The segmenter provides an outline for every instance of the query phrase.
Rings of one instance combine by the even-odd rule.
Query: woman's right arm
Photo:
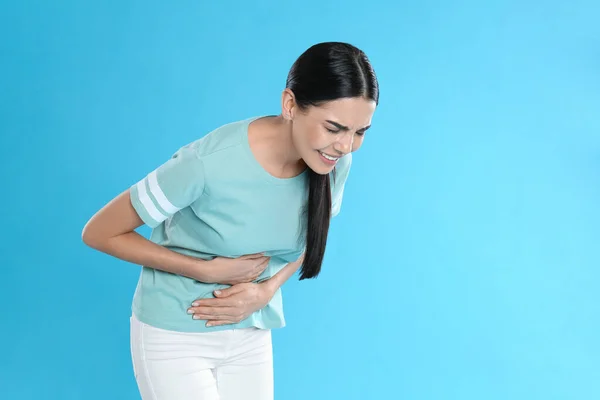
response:
[[[268,263],[268,259],[262,255],[248,255],[233,259],[217,257],[209,261],[181,254],[146,239],[134,231],[144,223],[154,229],[172,215],[196,201],[203,194],[205,185],[203,162],[193,145],[181,147],[171,158],[140,181],[118,196],[96,213],[83,228],[82,239],[88,246],[123,260],[155,269],[187,277],[201,282],[210,283],[232,284],[252,281],[260,275]]]
[[[132,205],[130,199],[130,191],[128,190],[119,195],[100,210],[88,221],[83,230],[82,235],[83,242],[92,248],[129,262],[180,275],[200,281],[209,283],[214,281],[214,265],[209,261],[191,257],[172,251],[145,238],[134,231],[144,223]]]

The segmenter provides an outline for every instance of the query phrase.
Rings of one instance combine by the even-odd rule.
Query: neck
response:
[[[263,118],[257,121],[256,129],[251,134],[251,144],[260,162],[264,164],[265,168],[274,174],[281,177],[288,177],[298,175],[307,167],[301,158],[294,144],[292,136],[292,123],[280,116]]]

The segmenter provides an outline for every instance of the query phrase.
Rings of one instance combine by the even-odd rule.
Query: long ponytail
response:
[[[309,180],[306,229],[306,249],[303,263],[300,275],[300,280],[316,277],[320,273],[321,267],[325,252],[327,239],[331,216],[331,184],[329,175],[320,175],[309,169]]]

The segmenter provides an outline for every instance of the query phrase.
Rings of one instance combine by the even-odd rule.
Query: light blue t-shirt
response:
[[[150,240],[172,250],[186,255],[208,260],[217,256],[234,257],[263,252],[272,259],[258,281],[273,276],[290,262],[298,260],[304,248],[304,209],[308,196],[308,175],[306,171],[293,178],[285,179],[272,176],[258,163],[249,146],[248,125],[260,116],[220,126],[202,138],[182,147],[170,159],[132,187],[130,191],[131,203],[145,224],[153,228]],[[182,276],[143,266],[133,300],[132,311],[140,321],[159,328],[184,332],[200,332],[250,327],[271,329],[285,326],[281,290],[277,290],[269,304],[238,324],[210,327],[205,326],[206,321],[193,319],[186,311],[196,299],[213,297],[213,291],[229,285],[204,283]],[[351,155],[347,154],[337,162],[335,177],[332,181],[332,217],[339,212],[345,183],[351,164]]]

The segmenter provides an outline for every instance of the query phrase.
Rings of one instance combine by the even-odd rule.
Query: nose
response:
[[[350,153],[353,147],[353,145],[354,135],[350,132],[345,132],[344,134],[340,135],[334,145],[334,149],[339,152],[339,153],[344,154]]]

